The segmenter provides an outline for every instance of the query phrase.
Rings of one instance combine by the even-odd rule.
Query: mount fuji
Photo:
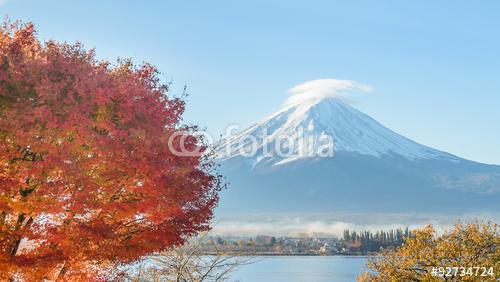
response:
[[[232,215],[236,213],[319,213],[343,211],[370,212],[443,212],[450,213],[479,212],[498,212],[500,200],[500,166],[477,163],[419,144],[388,129],[370,117],[337,98],[329,97],[321,97],[286,106],[273,115],[234,135],[221,139],[216,148],[216,158],[221,167],[222,174],[226,176],[230,186],[222,195],[221,201],[225,204],[218,209],[219,214]]]

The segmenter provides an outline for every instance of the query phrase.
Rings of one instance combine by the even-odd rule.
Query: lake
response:
[[[252,281],[266,282],[277,281],[298,282],[309,281],[332,281],[336,282],[351,281],[355,281],[357,276],[365,269],[364,266],[367,260],[367,257],[351,256],[267,256],[265,257],[257,257],[254,263],[242,266],[234,272],[229,281],[239,281],[243,282]]]

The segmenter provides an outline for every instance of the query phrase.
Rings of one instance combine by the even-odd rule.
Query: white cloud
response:
[[[368,92],[373,90],[373,88],[369,86],[361,84],[355,81],[349,80],[343,80],[331,78],[327,78],[325,79],[318,79],[309,81],[295,86],[288,91],[290,95],[285,104],[287,106],[297,105],[308,102],[329,97],[345,99],[350,95],[357,92]]]

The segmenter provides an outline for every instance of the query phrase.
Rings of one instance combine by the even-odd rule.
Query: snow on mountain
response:
[[[339,152],[351,152],[380,158],[385,155],[398,155],[411,160],[424,159],[456,159],[452,155],[421,145],[396,133],[385,127],[367,115],[350,106],[338,98],[327,97],[316,99],[310,99],[302,103],[290,105],[269,117],[261,121],[242,132],[224,140],[219,144],[218,158],[223,161],[238,157],[244,157],[256,167],[263,164],[276,166],[301,160],[322,157],[330,157]],[[330,145],[334,147],[332,152],[327,151]],[[253,155],[251,149],[256,150]]]
[[[325,96],[320,93],[309,99],[296,99],[291,103],[287,103],[285,108],[245,130],[222,140],[216,148],[217,161],[221,164],[221,172],[230,183],[230,188],[221,195],[222,204],[218,211],[222,214],[249,213],[300,213],[345,211],[384,212],[418,212],[441,211],[447,213],[457,213],[483,211],[499,212],[500,192],[500,166],[483,164],[463,159],[417,143],[390,130],[365,114],[348,105],[339,97]]]

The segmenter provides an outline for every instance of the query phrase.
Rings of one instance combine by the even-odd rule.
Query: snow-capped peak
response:
[[[247,158],[254,166],[262,164],[277,165],[294,162],[300,160],[322,157],[333,157],[335,153],[346,152],[372,156],[379,158],[384,155],[398,155],[412,160],[419,159],[432,159],[452,156],[419,144],[400,135],[388,129],[367,115],[348,105],[339,99],[331,97],[323,97],[316,99],[308,99],[302,103],[288,105],[283,109],[238,134],[227,137],[220,142],[217,154],[219,159],[224,160],[239,157]]]

